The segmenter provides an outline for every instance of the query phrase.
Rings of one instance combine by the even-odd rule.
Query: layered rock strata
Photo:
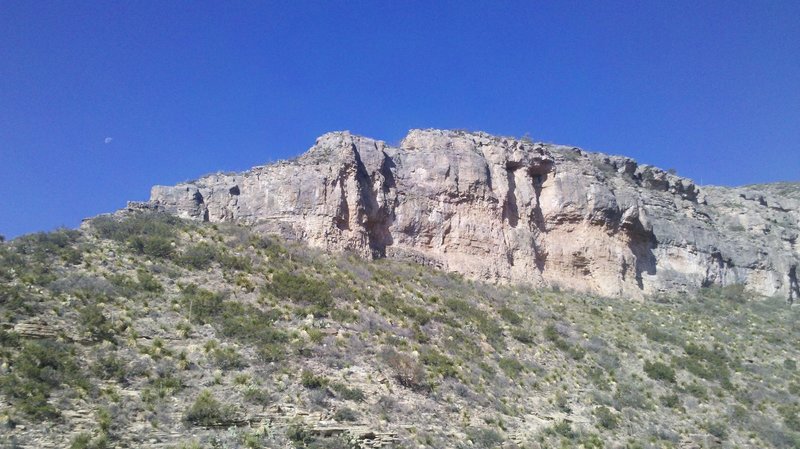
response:
[[[364,257],[388,257],[410,259],[483,280],[495,282],[519,282],[587,291],[604,295],[640,298],[660,292],[690,290],[704,286],[741,284],[758,293],[796,299],[800,294],[797,268],[800,263],[800,184],[779,184],[738,188],[696,186],[692,181],[624,157],[585,152],[577,148],[460,131],[412,130],[396,148],[376,140],[340,132],[325,134],[305,154],[293,160],[255,167],[240,174],[215,174],[175,186],[155,186],[147,203],[129,203],[129,209],[156,209],[188,218],[213,222],[236,221],[330,250],[355,252]]]

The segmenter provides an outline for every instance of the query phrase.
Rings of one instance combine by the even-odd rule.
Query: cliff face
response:
[[[295,160],[257,167],[240,174],[216,174],[173,187],[155,186],[148,203],[130,203],[129,209],[155,209],[195,219],[214,222],[237,221],[331,250],[350,250],[366,257],[388,257],[410,259],[485,280],[558,286],[613,296],[641,297],[662,291],[690,290],[706,285],[745,284],[750,290],[767,295],[780,294],[791,300],[800,296],[797,268],[800,263],[800,184],[777,184],[748,188],[698,187],[691,181],[623,157],[584,152],[580,149],[456,131],[412,130],[398,147],[344,132],[325,134],[303,155]]]

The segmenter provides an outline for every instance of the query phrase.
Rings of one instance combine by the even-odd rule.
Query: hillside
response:
[[[0,245],[0,446],[27,448],[151,447],[156,448],[336,448],[369,447],[425,448],[566,447],[603,448],[800,447],[799,315],[783,296],[763,297],[745,291],[741,285],[710,286],[691,293],[648,294],[638,301],[549,288],[489,284],[423,265],[391,259],[369,260],[348,252],[327,253],[303,244],[265,236],[249,225],[185,220],[163,213],[129,212],[94,218],[80,229],[28,235]]]

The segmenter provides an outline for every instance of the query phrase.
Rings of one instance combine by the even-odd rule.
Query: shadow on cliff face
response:
[[[373,180],[365,166],[358,151],[355,147],[353,147],[356,163],[356,179],[359,186],[360,201],[366,219],[362,222],[366,233],[370,250],[373,258],[386,258],[386,247],[392,244],[393,240],[389,229],[394,220],[394,208],[396,204],[396,198],[390,198],[390,193],[396,184],[393,172],[395,165],[394,161],[385,153],[379,171],[383,178],[380,188],[380,192],[376,191]],[[379,194],[383,196],[382,201],[378,199]]]
[[[635,279],[640,290],[644,290],[643,278],[643,274],[651,275],[655,275],[657,271],[657,263],[655,255],[653,251],[657,246],[657,241],[653,232],[645,229],[640,220],[636,220],[631,223],[624,223],[622,227],[629,237],[628,246],[635,258]],[[623,280],[626,274],[623,271]]]
[[[789,296],[788,300],[790,304],[793,304],[796,299],[800,299],[800,284],[798,283],[797,272],[797,265],[792,265],[790,269],[788,274],[789,280]]]
[[[503,202],[502,218],[508,221],[509,226],[516,228],[519,221],[519,213],[515,191],[516,189],[515,171],[518,167],[512,167],[508,163],[506,169],[508,189],[504,203]]]

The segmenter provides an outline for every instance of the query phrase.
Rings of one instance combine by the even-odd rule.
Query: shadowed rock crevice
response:
[[[381,178],[380,193],[384,198],[380,202],[373,180],[366,167],[357,148],[353,144],[353,150],[356,163],[356,178],[359,188],[359,196],[362,202],[363,216],[358,219],[362,222],[368,238],[368,244],[373,258],[386,258],[386,247],[392,244],[392,237],[389,229],[393,220],[393,204],[386,205],[386,197],[393,187],[395,182],[391,169],[395,163],[387,161],[388,157],[385,153],[381,153],[383,157],[379,171]]]
[[[519,220],[519,213],[515,191],[517,187],[514,172],[516,168],[507,166],[507,180],[508,190],[503,205],[502,216],[504,221],[505,221],[513,228],[517,227]]]
[[[790,269],[788,274],[789,280],[789,302],[793,304],[795,300],[800,299],[800,283],[798,282],[797,271],[797,266],[793,265]]]

